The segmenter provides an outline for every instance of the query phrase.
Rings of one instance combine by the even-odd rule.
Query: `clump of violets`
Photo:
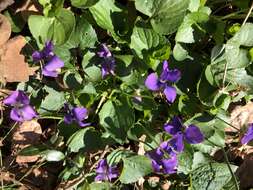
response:
[[[112,181],[112,179],[117,178],[119,176],[119,172],[116,166],[109,166],[106,160],[107,159],[104,159],[100,160],[96,169],[96,174],[95,181]]]
[[[241,143],[244,144],[246,144],[253,139],[253,123],[249,124],[249,127],[247,131],[244,135],[242,139],[241,138]]]
[[[152,165],[154,171],[159,173],[170,174],[176,173],[176,168],[178,163],[176,154],[169,145],[168,142],[162,142],[159,147],[151,151],[147,152],[147,154],[146,155],[151,159]]]
[[[84,120],[88,118],[88,110],[86,108],[82,107],[71,107],[67,104],[64,105],[64,106],[66,113],[64,117],[64,122],[68,124],[70,124],[74,122],[76,122],[79,126],[84,127],[90,125],[90,123],[85,123]]]
[[[36,61],[41,61],[43,60],[45,64],[42,69],[42,73],[44,76],[51,77],[57,77],[58,75],[58,71],[64,66],[64,62],[57,56],[55,55],[53,51],[54,47],[53,43],[51,41],[47,41],[44,46],[43,50],[39,51],[34,51],[32,55],[33,60]]]
[[[22,122],[30,120],[38,116],[34,109],[33,108],[30,104],[30,101],[28,97],[23,91],[19,90],[15,91],[13,91],[8,97],[3,100],[3,102],[5,105],[9,105],[13,107],[10,113],[10,118],[15,121]]]
[[[115,75],[115,60],[107,46],[104,44],[102,44],[100,49],[97,53],[98,56],[102,58],[103,58],[103,60],[101,64],[101,69],[102,67],[101,73],[102,71],[102,78],[105,78],[106,76],[112,74],[110,75]]]
[[[159,92],[163,92],[166,98],[169,103],[173,103],[175,101],[177,93],[176,92],[176,88],[175,88],[168,84],[170,83],[174,83],[178,81],[181,77],[181,72],[177,69],[169,69],[169,65],[167,61],[163,61],[163,67],[162,72],[158,78],[158,74],[154,73],[149,74],[145,81],[145,86],[149,89],[153,91]]]
[[[177,158],[177,154],[183,151],[184,149],[184,140],[190,144],[195,144],[200,143],[204,140],[204,136],[198,127],[194,125],[190,125],[186,128],[182,123],[180,118],[175,116],[170,123],[166,123],[164,126],[165,131],[171,135],[172,135],[172,138],[168,141],[162,142],[159,147],[146,153],[147,156],[151,159],[152,163],[153,170],[156,172],[167,174],[171,174],[176,173],[177,169],[178,162]]]
[[[187,127],[183,125],[181,119],[179,118],[180,117],[174,116],[171,122],[165,124],[164,127],[165,131],[171,135],[172,135],[172,139],[169,142],[169,143],[173,149],[174,150],[178,152],[182,152],[184,149],[184,141],[185,141],[190,144],[196,144],[200,143],[204,140],[204,136],[198,127],[194,125],[190,125]]]

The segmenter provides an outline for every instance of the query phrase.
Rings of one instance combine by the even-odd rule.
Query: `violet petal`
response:
[[[184,135],[180,132],[178,133],[171,138],[173,139],[170,139],[169,143],[172,147],[173,149],[174,150],[178,152],[182,152],[184,149],[184,143],[183,139]]]
[[[149,74],[145,81],[145,86],[149,89],[153,91],[157,91],[160,90],[160,83],[158,77],[156,73],[152,73],[150,74]]]
[[[176,168],[178,163],[177,158],[178,157],[174,156],[168,159],[164,159],[161,161],[162,163],[163,168],[163,172],[166,174],[171,174],[176,173]]]
[[[48,70],[49,71],[55,71],[55,70],[63,67],[64,66],[64,62],[57,56],[53,56],[50,60],[44,67],[44,69]]]
[[[178,132],[182,131],[183,127],[182,122],[180,118],[176,116],[173,117],[171,122],[165,124],[164,127],[165,131],[170,134],[173,135],[177,134]]]
[[[13,91],[8,97],[3,100],[3,103],[7,105],[13,105],[17,103],[24,104],[24,105],[28,105],[30,102],[29,98],[28,97],[23,91],[19,90],[15,91]]]
[[[171,103],[173,103],[175,101],[177,94],[176,93],[176,89],[174,87],[168,86],[164,89],[164,93],[168,102]]]
[[[194,125],[189,125],[185,131],[185,140],[190,144],[197,144],[202,142],[203,140],[204,142],[204,136],[198,127]]]
[[[247,131],[244,135],[242,139],[241,138],[241,143],[244,144],[246,144],[253,139],[253,124],[250,124],[250,125]]]

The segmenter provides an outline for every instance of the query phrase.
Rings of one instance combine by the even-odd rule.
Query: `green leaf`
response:
[[[64,1],[65,0],[38,0],[39,2],[43,7],[43,14],[46,16],[53,16],[59,13],[63,7]]]
[[[124,40],[129,40],[124,37],[128,38],[129,28],[130,23],[129,22],[128,18],[127,11],[121,7],[117,4],[116,4],[114,0],[101,0],[93,6],[89,8],[89,9],[97,24],[102,28],[109,31],[110,33],[116,41],[120,42],[124,42]]]
[[[132,48],[137,55],[142,59],[144,54],[148,54],[148,52],[149,50],[151,55],[154,48],[155,48],[162,45],[169,44],[164,36],[161,35],[155,32],[150,26],[146,25],[143,21],[140,20],[136,22],[131,38],[130,48]]]
[[[85,68],[85,70],[84,70],[88,77],[87,76],[88,81],[95,82],[97,82],[101,80],[102,79],[102,75],[100,67],[99,67],[95,65]]]
[[[88,8],[92,6],[98,2],[100,0],[71,0],[72,7],[73,6],[79,8]]]
[[[175,47],[174,45],[173,54],[174,58],[178,61],[182,61],[188,58],[193,59],[188,55],[188,51],[185,49],[184,48],[180,43],[176,43]]]
[[[247,74],[247,72],[245,68],[251,64],[251,63],[248,56],[248,51],[238,47],[241,45],[237,44],[234,44],[229,42],[224,46],[220,46],[220,50],[218,55],[213,57],[211,61],[211,69],[212,75],[214,78],[216,84],[221,87],[223,82],[224,77],[224,73],[226,64],[227,64],[227,70],[225,78],[225,84],[229,83],[230,84],[240,85],[241,86],[252,92],[253,90],[253,77]],[[212,51],[216,51],[217,47],[214,47]],[[211,53],[214,54],[215,56],[215,53]]]
[[[227,165],[222,163],[209,163],[204,165],[203,165],[196,169],[192,172],[192,186],[194,190],[220,190],[232,179],[231,174]],[[234,173],[237,167],[232,165],[230,165]]]
[[[164,60],[168,60],[170,56],[170,52],[171,50],[169,42],[168,44],[165,44],[161,46],[159,46],[153,50],[152,54],[147,53],[149,54],[148,55],[146,59],[145,58],[145,63],[149,65],[149,67],[150,67],[154,70],[156,70],[160,62]]]
[[[27,147],[26,147],[19,152],[18,155],[23,156],[31,156],[38,155],[47,150],[48,148],[47,146],[43,145],[32,145]]]
[[[61,151],[53,150],[48,150],[44,152],[43,152],[42,156],[44,156],[44,158],[48,161],[56,162],[59,161],[63,160],[65,157],[65,156]]]
[[[192,165],[192,169],[194,170],[201,166],[202,165],[209,163],[211,161],[209,157],[205,156],[202,152],[195,152],[193,156],[193,160],[192,163],[193,161]]]
[[[63,81],[64,85],[68,88],[72,89],[77,90],[81,88],[81,85],[83,80],[79,73],[77,72],[73,73],[73,72],[68,71],[64,74]]]
[[[151,160],[150,160],[145,156],[137,155],[139,156],[135,156],[123,159],[123,163],[124,163],[122,172],[119,178],[122,183],[126,184],[133,183],[137,181],[142,177],[149,174],[153,171],[152,168],[151,164]]]
[[[107,182],[97,183],[94,182],[89,185],[90,190],[111,190],[111,187],[110,183]]]
[[[251,64],[250,60],[248,56],[248,51],[242,47],[246,47],[245,46],[249,47],[253,46],[253,24],[248,23],[241,27],[241,29],[229,40],[228,40],[227,44],[223,46],[217,46],[213,48],[212,52],[211,71],[215,81],[218,86],[221,86],[224,79],[225,79],[226,83],[239,85],[245,88],[250,91],[253,91],[253,85],[252,87],[253,77],[249,75],[245,69],[247,67]],[[224,78],[225,66],[227,71],[225,78]]]
[[[82,65],[82,66],[86,75],[87,75],[87,80],[90,82],[97,82],[101,80],[102,78],[101,68],[96,65],[99,65],[101,63],[101,59],[94,53],[89,51],[83,56]]]
[[[189,10],[192,12],[194,12],[198,11],[198,10],[200,6],[200,0],[190,0],[190,3],[188,9]]]
[[[99,113],[100,125],[105,128],[105,129],[111,136],[111,137],[119,143],[123,144],[126,140],[128,130],[131,128],[134,123],[135,118],[134,111],[130,105],[129,104],[127,99],[126,98],[122,98],[119,100],[114,100],[116,101],[109,100],[104,104]]]
[[[90,10],[93,16],[96,21],[96,22],[101,28],[106,29],[110,31],[114,31],[113,20],[112,22],[111,16],[112,12],[119,12],[123,11],[114,4],[114,0],[100,0],[99,2],[94,5],[96,6],[90,7]]]
[[[95,88],[93,84],[91,83],[93,82],[90,82],[86,83],[82,89],[78,91],[78,94],[87,93],[88,94],[92,94],[96,95],[97,93]]]
[[[60,45],[66,42],[71,34],[71,33],[75,26],[75,19],[74,15],[70,10],[64,9],[62,8],[59,12],[58,14],[53,17],[48,17],[37,15],[31,15],[28,20],[28,25],[31,32],[33,36],[36,40],[39,46],[40,45],[44,45],[44,43],[48,40],[53,40],[54,44],[59,45]]]
[[[134,153],[133,152],[128,150],[117,149],[113,151],[107,156],[107,160],[109,165],[113,165],[117,164],[123,159],[128,157],[133,156]]]
[[[198,23],[202,23],[207,22],[209,18],[208,14],[198,11],[200,12],[196,12],[190,13],[185,17],[183,22],[178,29],[178,30],[176,34],[176,42],[188,43],[192,43],[195,42],[194,36],[193,31],[194,33],[194,29],[193,27],[194,25],[198,26]]]
[[[50,39],[48,36],[48,32],[50,27],[52,27],[54,20],[53,18],[50,18],[38,15],[31,15],[28,20],[28,24],[30,31],[32,34],[32,35],[36,40],[38,45],[40,44],[42,48],[45,42]]]
[[[183,172],[181,173],[187,174],[191,172],[193,160],[193,156],[191,151],[189,149],[191,148],[186,147],[184,151],[185,152],[180,153],[177,157],[178,161],[178,165],[177,169],[178,173],[179,173]]]
[[[81,129],[79,130],[70,137],[67,143],[67,145],[70,151],[73,152],[77,152],[82,149],[84,151],[94,151],[104,146],[103,145],[102,139],[100,135],[95,129],[90,127],[85,127],[87,128]]]
[[[148,15],[150,17],[150,21],[152,26],[155,31],[161,34],[170,34],[176,31],[179,26],[182,22],[186,12],[189,4],[189,0],[150,0],[146,1],[140,0],[136,0],[135,3],[136,9],[144,14]]]
[[[205,105],[209,106],[213,106],[213,101],[214,97],[218,94],[218,90],[217,88],[212,86],[208,81],[204,73],[202,73],[201,77],[197,85],[197,95],[201,102]],[[209,70],[208,72],[210,73]]]
[[[56,89],[50,88],[52,87],[45,86],[44,89],[48,94],[42,101],[42,102],[39,109],[38,110],[39,113],[42,114],[46,113],[50,111],[56,111],[60,109],[64,104],[66,100],[65,101],[65,97],[64,92],[60,92],[55,90]]]
[[[246,24],[242,26],[240,30],[227,42],[230,43],[236,43],[236,44],[245,46],[249,47],[253,46],[253,24],[251,23],[246,23]]]
[[[86,19],[85,16],[81,15],[82,16],[79,16],[75,19],[77,20],[75,29],[71,34],[68,41],[64,44],[64,47],[71,48],[75,48],[79,46],[82,49],[94,47],[94,46],[97,41],[97,36],[95,31],[93,28]]]

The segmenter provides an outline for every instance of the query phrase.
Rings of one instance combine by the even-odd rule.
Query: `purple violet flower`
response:
[[[50,58],[54,55],[53,51],[54,47],[53,43],[51,41],[47,41],[45,44],[45,46],[42,51],[34,51],[32,55],[33,60],[35,61],[39,61]]]
[[[76,107],[70,108],[68,104],[65,104],[64,106],[67,113],[64,118],[64,122],[68,124],[70,124],[74,122],[76,122],[79,126],[84,127],[90,125],[90,123],[86,123],[82,121],[88,118],[88,110],[86,108],[80,107]]]
[[[109,166],[106,160],[104,159],[102,159],[98,164],[96,171],[97,176],[95,177],[95,181],[112,181],[112,179],[116,178],[120,175],[119,174],[118,170],[116,166]]]
[[[194,125],[190,125],[186,128],[182,123],[181,119],[180,118],[175,116],[170,123],[166,123],[164,126],[165,131],[173,136],[169,143],[173,149],[174,150],[178,152],[182,152],[184,148],[184,139],[187,143],[192,144],[196,144],[200,143],[204,140],[204,136],[198,127]]]
[[[163,91],[164,95],[165,93],[166,98],[169,103],[173,103],[175,101],[176,97],[176,89],[173,87],[167,84],[169,82],[174,83],[178,81],[181,77],[181,72],[177,69],[170,70],[168,64],[169,63],[165,60],[163,63],[163,69],[161,75],[158,77],[156,73],[152,73],[148,75],[145,82],[145,86],[149,89],[153,91]]]
[[[27,121],[32,119],[38,116],[33,107],[29,105],[30,103],[30,101],[28,97],[23,91],[17,90],[18,91],[13,91],[11,95],[10,95],[2,101],[6,105],[14,106],[13,107],[11,111],[10,114],[11,119],[20,122]]]
[[[102,58],[103,58],[103,60],[101,64],[102,70],[102,78],[104,78],[108,75],[110,74],[115,75],[114,70],[115,72],[115,60],[107,46],[104,44],[102,44],[101,47],[100,51],[97,52],[98,56]]]
[[[248,129],[247,132],[246,132],[241,140],[242,145],[243,144],[246,144],[253,139],[253,123],[251,124],[250,124]]]
[[[171,174],[176,173],[176,168],[178,163],[176,154],[172,149],[168,143],[169,142],[162,142],[159,147],[151,151],[147,152],[147,154],[146,155],[151,159],[152,163],[153,170],[156,172],[161,172],[165,174]],[[168,157],[169,155],[169,159]]]
[[[42,51],[34,51],[32,55],[33,60],[35,61],[39,61],[44,60],[45,63],[46,61],[46,65],[45,65],[42,70],[42,74],[45,76],[52,77],[57,77],[58,75],[58,70],[64,66],[64,62],[57,56],[53,53],[53,51],[54,47],[52,42],[51,41],[47,41],[45,44],[45,46]]]

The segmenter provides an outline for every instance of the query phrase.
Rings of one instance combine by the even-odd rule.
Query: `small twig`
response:
[[[39,168],[45,164],[47,163],[45,162],[43,162],[44,159],[43,158],[37,161],[38,165],[32,166],[31,169],[28,170],[18,181],[20,182],[31,173],[34,169],[38,169]],[[38,162],[42,161],[41,163]]]
[[[251,6],[243,22],[242,26],[244,26],[246,23],[253,9],[253,1],[251,5]]]
[[[100,108],[106,100],[108,95],[108,94],[106,91],[104,94],[103,92],[102,98],[101,98],[99,103],[95,112],[95,114],[97,114]]]
[[[225,159],[227,165],[231,174],[233,182],[235,186],[236,190],[240,190],[238,183],[238,182],[234,173],[232,170],[231,166],[230,165],[229,160],[225,151],[223,147],[222,149]]]
[[[108,151],[109,146],[107,144],[104,150],[97,161],[90,167],[90,172],[94,169],[102,158],[104,158],[105,154],[107,154],[109,150]]]
[[[2,156],[2,152],[0,147],[0,165],[1,171],[0,169],[1,177],[0,175],[1,181],[1,188],[4,189],[4,184],[2,174],[3,163]]]
[[[17,125],[17,122],[15,122],[11,128],[7,133],[0,141],[1,143],[0,144],[3,143],[3,142],[12,131]]]

